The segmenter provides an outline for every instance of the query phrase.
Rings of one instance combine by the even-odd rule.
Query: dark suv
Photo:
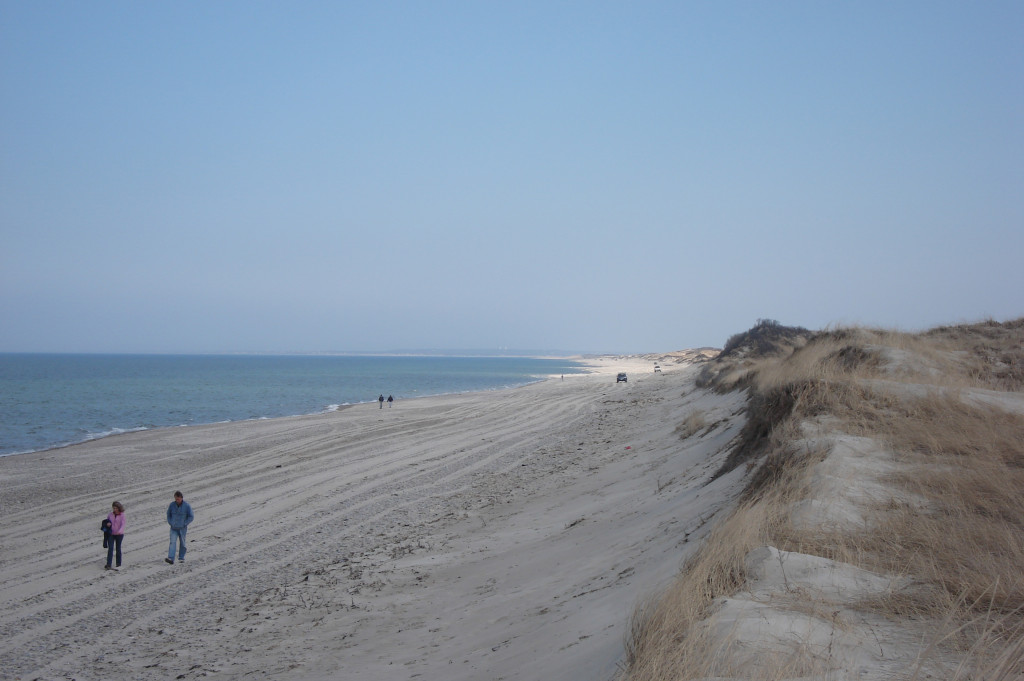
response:
[[[619,382],[627,382],[627,374],[625,373],[618,373],[616,380],[617,384]]]

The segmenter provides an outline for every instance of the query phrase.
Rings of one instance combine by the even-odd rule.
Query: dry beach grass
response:
[[[751,469],[742,504],[713,533],[673,586],[635,612],[627,676],[631,681],[720,677],[751,679],[854,679],[874,678],[1017,679],[1024,671],[1024,402],[1019,391],[1024,360],[1024,324],[1019,321],[941,328],[916,335],[869,329],[840,329],[818,334],[760,324],[733,344],[736,350],[705,368],[700,382],[710,389],[750,391],[748,422],[722,472],[741,465]],[[780,563],[821,560],[830,573],[860,569],[887,582],[885,589],[857,588],[855,582],[831,592],[820,583],[788,583],[784,564],[781,583],[764,586],[750,558],[760,546],[777,547]],[[741,601],[768,625],[751,637],[750,617],[732,615]]]

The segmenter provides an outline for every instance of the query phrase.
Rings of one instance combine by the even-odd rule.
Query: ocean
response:
[[[548,375],[584,373],[582,365],[571,360],[510,357],[276,355],[101,355],[0,353],[0,456],[44,450],[128,431],[328,412],[345,405],[376,401],[379,394],[401,400],[425,396],[501,389],[532,383]]]

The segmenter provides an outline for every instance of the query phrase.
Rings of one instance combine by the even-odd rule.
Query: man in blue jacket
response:
[[[170,539],[168,556],[165,560],[169,565],[174,563],[176,544],[178,548],[178,560],[183,562],[186,554],[186,534],[188,525],[194,520],[194,514],[189,504],[185,502],[181,491],[175,491],[174,500],[169,506],[166,513],[167,521],[170,526]]]

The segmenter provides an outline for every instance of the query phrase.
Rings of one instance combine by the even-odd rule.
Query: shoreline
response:
[[[504,390],[407,400],[387,411],[366,403],[333,413],[138,432],[55,450],[0,459],[0,514],[24,520],[0,528],[0,608],[0,675],[48,678],[72,673],[80,680],[105,677],[112,666],[132,678],[242,678],[257,671],[276,679],[444,677],[455,680],[493,676],[592,679],[611,675],[619,661],[632,607],[651,589],[669,579],[709,526],[708,520],[729,505],[737,481],[723,478],[705,486],[721,446],[737,433],[735,397],[710,397],[704,407],[721,426],[698,447],[681,447],[673,430],[691,405],[682,396],[692,381],[693,365],[677,365],[655,375],[647,358],[604,359],[596,372]],[[186,564],[167,566],[165,509],[173,489],[182,489],[196,512]],[[97,521],[115,498],[128,506],[122,570],[104,572]],[[608,380],[618,370],[632,371],[628,385]]]
[[[317,411],[205,422],[176,424],[147,427],[117,427],[109,432],[88,434],[81,439],[56,444],[38,449],[0,453],[0,458],[33,454],[60,450],[96,441],[135,433],[168,429],[189,428],[223,424],[312,416],[335,412],[362,404],[372,404],[374,400],[329,404]],[[330,356],[353,357],[426,357],[491,358],[511,357],[518,359],[534,359],[570,361],[579,365],[584,374],[600,372],[601,364],[596,360],[604,356],[585,358],[581,355],[561,356],[518,355],[514,356],[454,355],[400,355],[369,353],[328,355],[307,353],[296,355],[288,355],[265,353],[232,353],[234,354],[202,355],[195,356],[222,356],[226,357],[245,356],[284,356],[311,357]],[[401,398],[403,401],[440,396],[465,395],[513,389],[557,377],[560,374],[544,374],[523,383],[476,390],[432,393]],[[91,353],[38,353],[36,354],[85,355]],[[124,353],[114,353],[110,356],[136,356]],[[158,355],[172,357],[188,357],[194,355]],[[33,353],[3,353],[10,355]]]

